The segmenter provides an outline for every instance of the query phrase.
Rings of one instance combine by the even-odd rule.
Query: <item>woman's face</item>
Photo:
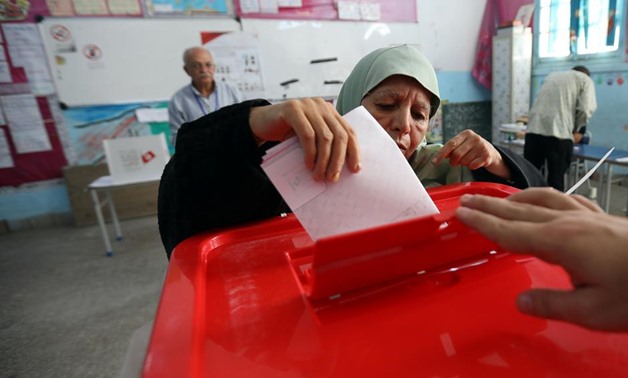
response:
[[[431,94],[414,79],[403,75],[394,75],[384,80],[363,98],[362,104],[380,124],[396,143],[406,158],[409,158],[422,140],[428,128],[429,122]]]

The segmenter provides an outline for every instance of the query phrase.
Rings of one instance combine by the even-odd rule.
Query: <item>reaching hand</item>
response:
[[[461,198],[461,206],[455,213],[461,221],[512,252],[531,254],[551,263],[561,265],[569,275],[573,284],[573,290],[536,289],[520,294],[517,304],[522,312],[535,316],[566,321],[597,330],[628,331],[628,219],[606,214],[595,204],[580,196],[568,196],[555,190],[546,188],[529,188],[504,199],[478,195],[466,195]]]
[[[484,167],[490,172],[505,179],[510,179],[510,172],[508,168],[501,157],[500,153],[493,147],[493,145],[471,130],[464,130],[446,143],[440,150],[433,161],[435,165],[439,164],[443,159],[449,159],[450,165],[455,166],[459,165],[466,166],[473,170]]]
[[[307,98],[305,99],[291,100],[273,105],[253,108],[250,114],[249,121],[252,132],[259,139],[269,141],[282,141],[296,134],[304,150],[306,166],[313,172],[313,178],[319,180],[327,179],[333,182],[338,180],[344,161],[352,172],[358,172],[360,168],[360,155],[357,137],[354,131],[342,117],[338,114],[333,105],[319,98]]]

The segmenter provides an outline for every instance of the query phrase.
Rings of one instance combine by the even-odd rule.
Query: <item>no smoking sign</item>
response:
[[[92,44],[88,44],[83,47],[83,53],[86,58],[91,61],[98,61],[102,58],[103,54],[103,53],[100,47],[96,45]]]

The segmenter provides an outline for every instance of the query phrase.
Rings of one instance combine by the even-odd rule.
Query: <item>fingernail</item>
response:
[[[466,219],[471,213],[471,209],[464,207],[458,207],[455,211],[456,218],[457,217],[462,219]]]
[[[463,194],[460,198],[460,203],[463,204],[467,204],[471,200],[472,196],[473,195],[467,194]]]
[[[339,180],[340,173],[338,172],[334,174],[330,179],[331,182],[335,182]]]
[[[354,172],[356,172],[356,173],[360,171],[362,167],[361,168],[361,163],[357,163],[354,168]]]

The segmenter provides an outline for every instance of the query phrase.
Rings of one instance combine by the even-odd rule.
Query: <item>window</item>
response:
[[[555,58],[586,55],[609,52],[618,51],[619,46],[622,5],[623,1],[611,0],[539,0],[538,29],[538,52],[540,58]]]

